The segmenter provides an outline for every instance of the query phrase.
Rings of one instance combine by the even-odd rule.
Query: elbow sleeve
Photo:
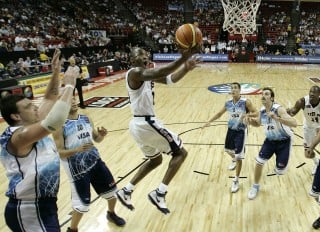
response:
[[[51,132],[53,132],[57,130],[63,125],[67,118],[70,110],[70,104],[60,100],[58,100],[53,106],[52,108],[44,120],[42,120],[41,125],[47,130]]]

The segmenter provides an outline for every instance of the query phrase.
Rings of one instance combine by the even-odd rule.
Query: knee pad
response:
[[[225,152],[229,154],[229,155],[233,155],[234,156],[235,155],[235,151],[234,150],[226,149],[225,148]]]
[[[243,160],[244,158],[244,153],[239,153],[241,154],[235,154],[234,157],[236,160]]]
[[[89,205],[79,204],[74,204],[73,202],[72,208],[76,211],[80,213],[85,213],[89,211]]]
[[[255,158],[257,164],[264,165],[267,161],[267,160],[260,158],[262,157],[257,156],[256,159]]]
[[[275,168],[274,170],[277,175],[281,175],[285,174],[285,173],[287,169],[286,168],[280,169],[276,167]]]
[[[101,197],[107,200],[112,200],[110,199],[115,198],[115,194],[116,190],[117,189],[112,190],[108,192],[100,194],[100,198]]]

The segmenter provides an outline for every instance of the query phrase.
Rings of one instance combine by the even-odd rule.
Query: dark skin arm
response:
[[[141,82],[151,80],[157,81],[159,78],[159,82],[164,83],[166,76],[174,72],[188,60],[191,56],[199,51],[199,47],[197,45],[197,47],[190,49],[181,50],[181,57],[178,59],[162,67],[151,69],[147,69],[143,67],[137,67],[131,71],[129,73],[128,78],[128,82],[130,86],[130,87],[135,89],[140,87],[141,83]],[[189,67],[187,63],[185,70],[177,71],[178,74],[176,75],[175,80],[177,81],[181,79],[189,70],[186,69]]]
[[[301,109],[303,110],[305,106],[305,102],[304,98],[301,98],[297,101],[296,101],[295,105],[293,107],[286,110],[289,115],[291,116],[295,116]]]

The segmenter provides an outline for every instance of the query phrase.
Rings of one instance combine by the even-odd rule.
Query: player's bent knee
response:
[[[179,156],[183,158],[184,159],[186,158],[188,153],[186,149],[183,147],[182,148],[174,152],[172,152],[172,156],[174,157],[178,157]]]
[[[150,159],[149,160],[149,164],[153,166],[154,167],[155,167],[159,166],[162,162],[163,158],[162,160],[162,156],[160,153],[160,155],[154,158]]]

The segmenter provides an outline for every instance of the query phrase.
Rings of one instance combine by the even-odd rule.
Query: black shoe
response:
[[[320,227],[320,217],[315,221],[314,222],[312,225],[314,229],[319,229]]]
[[[80,105],[79,107],[83,109],[87,108],[86,107],[85,105]]]
[[[118,226],[124,226],[126,223],[124,219],[118,216],[113,212],[109,212],[108,210],[107,215],[107,219],[111,222],[117,225]]]

